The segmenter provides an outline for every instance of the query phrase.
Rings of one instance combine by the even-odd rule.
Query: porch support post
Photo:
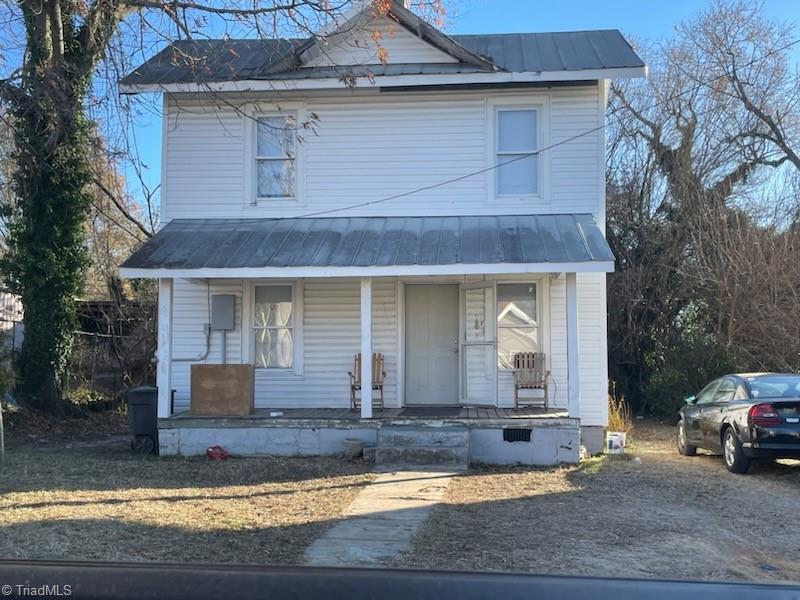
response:
[[[366,419],[372,418],[372,341],[371,337],[372,329],[372,277],[363,277],[361,281],[360,307],[361,343],[361,418]]]
[[[157,414],[159,418],[169,417],[171,412],[171,390],[172,324],[173,302],[173,278],[160,278],[158,282],[158,315],[157,362],[157,376],[158,398]]]
[[[568,407],[569,417],[580,418],[579,346],[578,327],[577,294],[577,282],[576,273],[566,273],[566,313],[567,347],[568,383]]]

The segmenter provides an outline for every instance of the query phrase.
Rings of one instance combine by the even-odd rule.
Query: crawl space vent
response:
[[[503,429],[503,440],[507,442],[530,442],[532,430],[530,429],[515,428],[513,429]]]

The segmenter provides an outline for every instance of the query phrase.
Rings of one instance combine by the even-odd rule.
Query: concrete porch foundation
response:
[[[512,411],[506,411],[501,418],[496,411],[473,418],[402,417],[402,412],[388,419],[324,418],[324,409],[320,409],[303,418],[293,418],[290,410],[284,410],[285,415],[278,417],[261,416],[224,418],[180,416],[159,420],[159,446],[161,456],[175,455],[190,456],[203,454],[210,445],[221,445],[232,455],[247,456],[312,456],[341,454],[345,438],[355,438],[373,447],[387,446],[377,456],[418,456],[411,449],[430,448],[432,452],[445,450],[442,440],[450,440],[458,431],[462,438],[458,445],[470,463],[509,465],[551,465],[565,463],[575,463],[579,460],[580,432],[578,420],[553,413],[543,413],[537,418],[525,412],[516,417]],[[504,429],[530,430],[530,439],[523,441],[504,441]]]
[[[603,452],[604,448],[604,435],[605,429],[601,426],[581,426],[580,430],[581,444],[585,446],[587,450],[590,454],[598,454]]]

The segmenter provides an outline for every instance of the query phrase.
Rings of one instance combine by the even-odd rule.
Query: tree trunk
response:
[[[81,293],[87,261],[84,241],[86,221],[92,201],[86,187],[91,180],[86,150],[88,127],[82,112],[82,93],[76,93],[42,93],[53,89],[43,85],[35,96],[38,101],[15,112],[16,128],[16,162],[18,166],[14,182],[18,205],[17,214],[10,227],[8,260],[6,266],[21,296],[24,312],[25,336],[19,362],[19,392],[40,409],[55,413],[62,411],[61,395],[76,327],[75,298]]]

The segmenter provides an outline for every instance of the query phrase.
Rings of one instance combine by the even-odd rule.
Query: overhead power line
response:
[[[445,180],[388,196],[345,206],[309,212],[291,217],[276,217],[282,220],[293,218],[306,218],[326,215],[366,207],[399,199],[441,187],[492,171],[509,164],[535,156],[600,131],[612,124],[622,122],[621,118],[610,121],[607,117],[602,124],[579,133],[531,152],[518,155],[513,158],[496,164]],[[685,96],[728,76],[723,74],[697,83],[689,88],[652,104],[649,108],[654,108]],[[739,66],[745,68],[758,63],[774,55],[784,51],[800,43],[800,39],[797,39]],[[610,112],[608,116],[612,116],[625,109],[619,106]]]

